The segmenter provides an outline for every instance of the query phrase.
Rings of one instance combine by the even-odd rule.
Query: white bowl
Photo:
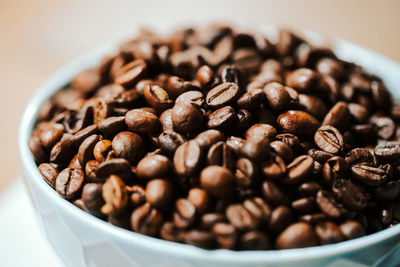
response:
[[[111,225],[83,211],[61,197],[47,184],[38,171],[27,144],[29,137],[34,126],[39,107],[58,90],[66,84],[80,71],[98,64],[102,56],[116,50],[116,46],[110,45],[91,52],[78,58],[55,73],[41,86],[27,107],[20,125],[19,134],[19,148],[27,184],[37,211],[43,224],[45,233],[56,252],[66,265],[75,267],[86,266],[243,266],[388,266],[398,266],[400,259],[400,225],[363,237],[352,240],[329,245],[298,249],[275,251],[249,251],[205,250],[189,245],[171,242],[146,236]],[[342,40],[335,40],[330,42],[330,46],[340,58],[358,63],[368,71],[381,77],[397,99],[400,95],[400,65],[390,59],[364,48]],[[321,37],[313,33],[304,32],[312,42],[321,42]],[[270,26],[266,26],[261,29],[269,33],[274,32],[275,28]]]

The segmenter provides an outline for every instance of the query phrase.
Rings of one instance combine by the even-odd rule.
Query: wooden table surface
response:
[[[311,29],[332,37],[341,37],[375,50],[400,62],[400,15],[400,1],[345,0],[305,1],[286,0],[276,1],[262,0],[230,1],[226,0],[218,1],[213,0],[191,1],[157,1],[151,0],[141,1],[55,0],[0,0],[0,93],[0,142],[1,146],[0,159],[0,189],[17,175],[21,170],[17,146],[17,134],[20,117],[29,99],[39,85],[57,69],[75,57],[99,45],[128,35],[136,27],[141,25],[169,27],[189,25],[190,22],[201,23],[208,21],[226,21],[241,25],[256,25],[264,23]]]

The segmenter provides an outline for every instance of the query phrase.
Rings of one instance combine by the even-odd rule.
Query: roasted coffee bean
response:
[[[160,130],[161,126],[159,119],[153,114],[142,109],[133,109],[126,114],[125,118],[125,122],[128,127],[130,131],[137,133],[144,134],[154,134],[158,132]]]
[[[193,230],[186,232],[185,233],[183,238],[186,243],[203,248],[210,248],[214,246],[216,241],[215,242],[215,238],[213,234],[207,231]]]
[[[127,191],[130,195],[130,203],[135,207],[144,204],[146,201],[146,195],[145,188],[144,190],[141,186],[135,185],[133,186],[127,186],[125,187]]]
[[[334,127],[338,129],[339,130],[346,130],[351,120],[350,114],[346,103],[342,101],[340,101],[335,104],[329,111],[326,115],[323,120],[322,125],[329,125]]]
[[[102,186],[102,195],[105,202],[105,205],[102,206],[101,211],[102,213],[107,215],[110,214],[119,214],[127,207],[128,201],[128,195],[125,186],[124,182],[116,175],[111,175]]]
[[[316,202],[321,210],[323,212],[328,216],[332,218],[339,218],[343,216],[346,211],[345,210],[342,206],[341,207],[334,198],[332,193],[328,191],[322,190],[321,190],[317,193],[316,198]]]
[[[176,173],[179,175],[188,177],[195,174],[199,169],[203,159],[203,153],[199,145],[195,141],[191,140],[180,145],[177,149],[174,155],[173,160],[174,165]]]
[[[125,121],[125,117],[123,116],[120,116],[116,117],[111,117],[107,118],[100,122],[98,126],[100,131],[105,138],[112,138],[118,133],[125,130],[126,128]]]
[[[28,143],[29,148],[32,153],[33,156],[36,164],[38,164],[42,163],[46,161],[48,157],[48,155],[42,145],[41,146],[40,138],[36,136],[33,136],[29,138]]]
[[[282,205],[289,204],[289,199],[286,193],[283,192],[274,182],[267,180],[263,182],[262,188],[262,192],[264,199],[273,204],[277,205],[284,204]]]
[[[314,140],[317,146],[326,152],[334,154],[340,153],[343,150],[344,142],[342,134],[334,127],[329,125],[324,125],[317,130],[314,136]]]
[[[239,133],[241,133],[245,131],[249,128],[252,123],[254,119],[253,115],[248,110],[244,109],[240,109],[237,113],[237,120],[235,124],[235,130]]]
[[[343,67],[340,61],[330,58],[323,58],[318,61],[318,62],[316,66],[316,70],[320,73],[326,75],[332,76],[334,78],[338,80],[340,80],[345,74]]]
[[[312,224],[316,224],[320,222],[322,222],[328,219],[328,216],[324,213],[313,213],[315,214],[311,214],[303,215],[299,217],[299,221],[308,223]]]
[[[298,184],[304,181],[305,178],[306,180],[311,173],[313,168],[314,161],[311,157],[307,155],[303,155],[296,158],[287,166],[287,178],[284,179],[283,182],[289,185]]]
[[[208,128],[214,129],[218,129],[222,130],[229,129],[238,119],[234,109],[233,108],[229,106],[225,106],[216,110],[209,115],[209,119],[207,124]]]
[[[267,179],[276,180],[283,177],[286,173],[287,169],[286,165],[282,158],[277,155],[271,152],[269,158],[262,162],[261,163],[260,167],[262,172],[265,176]]]
[[[338,226],[334,223],[329,221],[325,221],[325,222],[318,223],[315,227],[315,232],[317,235],[321,244],[323,245],[326,244],[336,243],[342,241],[344,238]]]
[[[363,228],[361,224],[355,221],[350,220],[343,223],[339,226],[341,232],[346,239],[351,239],[359,237],[365,235],[364,229]]]
[[[127,88],[131,87],[136,84],[139,80],[145,76],[147,68],[147,66],[146,62],[142,59],[138,59],[138,60],[133,61],[123,66],[115,73],[115,77],[114,82]]]
[[[235,247],[237,239],[237,232],[234,226],[230,224],[226,223],[217,223],[212,227],[212,231],[215,236],[216,236],[216,240],[219,248],[228,249],[232,249]]]
[[[237,101],[237,106],[244,109],[250,109],[248,110],[257,109],[265,100],[265,95],[262,89],[254,89],[242,95]]]
[[[40,141],[43,147],[47,148],[52,147],[60,140],[63,134],[65,129],[63,125],[58,123],[50,123],[41,132],[40,137]]]
[[[252,199],[246,199],[243,203],[243,205],[256,219],[262,223],[268,223],[269,220],[271,215],[272,209],[270,205],[266,203],[263,199],[259,197],[256,197]]]
[[[85,166],[87,162],[93,158],[94,154],[94,148],[100,139],[100,136],[98,135],[92,135],[88,137],[83,141],[78,150],[78,160],[81,166]]]
[[[391,202],[395,200],[400,194],[400,183],[397,181],[391,181],[374,188],[373,190],[374,194],[379,200],[387,202]]]
[[[237,204],[233,204],[229,206],[228,206],[226,210],[226,216],[230,223],[236,228],[240,230],[252,230],[257,228],[259,224],[259,222],[243,205]]]
[[[146,203],[139,207],[134,210],[131,216],[131,226],[133,230],[139,233],[151,236],[156,236],[161,228],[163,221],[163,217],[161,213],[155,208],[151,207],[150,203]]]
[[[389,141],[387,142],[383,142],[378,144],[375,148],[375,153],[379,158],[386,159],[396,159],[400,158],[400,142],[396,141]]]
[[[94,157],[98,162],[102,162],[106,160],[108,156],[108,155],[112,149],[112,143],[110,140],[104,139],[97,142],[93,149],[93,153]]]
[[[230,195],[234,192],[235,188],[235,178],[231,171],[223,167],[214,165],[205,168],[201,173],[200,178],[201,187],[208,193],[213,196],[218,197],[226,197]]]
[[[145,154],[145,148],[143,139],[137,134],[130,132],[125,131],[121,132],[115,136],[112,142],[112,147],[117,157],[125,158],[133,164],[137,163]]]
[[[288,249],[314,246],[318,244],[318,238],[315,233],[313,228],[310,224],[303,222],[299,222],[292,224],[288,227],[277,237],[275,246],[279,249]]]
[[[269,147],[269,141],[268,137],[260,135],[254,135],[246,139],[241,148],[241,154],[251,159],[256,160],[262,160],[267,158],[268,157]]]
[[[231,82],[240,85],[240,79],[242,74],[241,73],[239,69],[232,65],[224,65],[220,70],[220,74],[222,82]]]
[[[205,190],[204,190],[200,188],[193,188],[189,191],[188,195],[188,199],[195,207],[197,212],[201,214],[205,213],[209,208],[211,203],[210,197],[208,195]]]
[[[55,144],[51,150],[50,155],[50,162],[59,164],[70,161],[74,155],[75,149],[75,144],[73,136],[69,134],[64,134],[60,141]],[[42,153],[42,152],[38,152],[39,150],[40,149],[34,148],[37,149],[35,152],[39,158],[39,153]],[[45,156],[45,154],[44,150],[43,153]]]
[[[193,203],[192,203],[188,200],[181,198],[182,199],[178,199],[175,203],[175,213],[174,211],[173,217],[174,225],[178,228],[183,229],[187,228],[194,222],[196,214],[196,209]]]
[[[213,225],[219,222],[225,222],[227,221],[226,216],[222,213],[216,212],[218,213],[207,213],[201,216],[200,225],[202,229],[211,229]]]
[[[204,65],[198,69],[196,73],[196,80],[203,86],[205,86],[209,84],[213,81],[213,78],[214,74],[212,69],[208,66],[206,65]]]
[[[189,103],[176,103],[172,109],[171,116],[174,127],[176,131],[184,133],[188,133],[195,132],[200,129],[202,122],[203,117],[200,111],[193,106]]]
[[[280,156],[286,163],[290,162],[293,158],[293,151],[291,147],[287,144],[281,141],[274,141],[270,143],[270,146],[276,154]]]
[[[149,85],[144,88],[144,96],[146,100],[156,111],[161,112],[169,108],[173,105],[173,101],[170,99],[168,94],[165,89],[164,90],[161,86],[155,85]]]
[[[213,109],[216,109],[230,104],[234,102],[238,97],[240,93],[240,91],[239,86],[235,83],[229,82],[225,82],[215,87],[208,92],[206,98],[206,102],[209,107]]]
[[[364,165],[360,164],[362,165],[353,165],[351,168],[352,176],[357,180],[366,185],[373,186],[377,186],[382,184],[388,180],[391,176],[392,174],[392,169],[391,165],[388,164],[380,167],[375,167]]]
[[[96,170],[99,164],[99,162],[94,160],[91,160],[87,162],[85,166],[85,171],[86,177],[89,183],[90,182],[95,182],[98,180],[96,174]]]
[[[307,182],[305,183],[304,183],[299,186],[298,186],[297,190],[300,195],[307,197],[315,197],[317,193],[321,188],[321,184],[320,186],[317,182]]]
[[[352,118],[353,119],[358,123],[365,123],[368,118],[369,114],[369,113],[366,107],[357,103],[349,103],[348,106],[348,110]]]
[[[239,137],[231,136],[226,141],[227,146],[231,148],[237,156],[240,156],[242,152],[243,147],[245,143],[245,140]]]
[[[166,240],[175,242],[179,242],[183,241],[181,235],[181,231],[175,227],[173,223],[171,222],[165,222],[162,226],[160,230],[160,237]]]
[[[291,206],[294,211],[299,214],[308,214],[314,212],[315,210],[316,205],[315,204],[315,198],[313,197],[306,197],[295,200],[291,204]]]
[[[71,199],[76,198],[79,194],[83,186],[84,182],[84,172],[80,169],[73,169],[67,168],[60,172],[56,180],[55,187],[56,191],[62,196],[67,199]]]
[[[168,181],[163,179],[154,179],[150,181],[149,181],[146,186],[146,199],[152,206],[160,208],[165,207],[172,201],[173,195],[173,188],[172,184]]]
[[[207,149],[211,147],[214,144],[220,141],[224,141],[225,140],[225,136],[221,131],[213,129],[209,129],[197,135],[194,140],[197,142],[202,149]]]
[[[109,176],[113,174],[117,175],[124,178],[128,178],[130,177],[131,169],[131,164],[126,160],[122,158],[115,158],[117,159],[112,159],[105,161],[98,165],[95,171],[96,175],[96,179],[103,181]]]
[[[273,139],[274,139],[277,134],[277,130],[271,125],[259,123],[257,124],[255,124],[248,129],[245,134],[246,138],[251,138],[255,136],[264,136],[272,140]]]
[[[175,103],[187,103],[191,104],[197,108],[201,108],[204,105],[205,101],[203,93],[199,91],[189,91],[182,94],[176,99]]]
[[[156,155],[151,155],[144,157],[142,160],[141,159],[137,165],[136,169],[136,173],[137,177],[141,179],[145,179],[149,180],[150,179],[161,178],[166,177],[169,172],[172,168],[172,164],[169,158],[165,156],[154,154]]]
[[[86,183],[82,190],[82,200],[84,205],[84,209],[89,212],[96,216],[101,216],[101,209],[102,207],[105,203],[102,194],[102,185],[97,183]]]
[[[159,120],[162,126],[162,129],[165,131],[169,131],[173,130],[172,114],[172,109],[168,109],[161,113]]]
[[[170,131],[166,131],[162,132],[158,138],[158,143],[163,152],[167,154],[168,155],[173,155],[179,146],[185,142],[186,142],[186,138],[182,135],[178,133],[171,130]]]
[[[347,180],[342,179],[338,179],[333,182],[332,187],[332,191],[336,199],[346,207],[353,210],[360,210],[364,209],[367,203],[367,200],[364,195],[362,191],[358,187],[358,186]]]
[[[319,123],[317,119],[308,113],[303,111],[290,110],[278,116],[277,122],[282,129],[287,132],[298,135],[313,135],[318,128],[319,127]]]
[[[313,149],[309,149],[307,153],[307,155],[308,155],[314,159],[314,161],[316,161],[322,164],[323,164],[329,159],[335,155],[332,154],[321,150]]]
[[[264,233],[260,231],[250,231],[243,234],[238,241],[240,249],[247,250],[267,250],[272,248],[272,245],[270,240],[268,236]]]
[[[268,100],[269,106],[274,110],[282,110],[286,108],[290,105],[290,95],[282,84],[274,82],[272,82],[264,86],[263,90]]]
[[[347,174],[348,170],[348,165],[345,160],[341,157],[335,156],[326,161],[323,167],[323,173],[322,171],[323,176],[323,180],[325,184],[330,185],[337,179],[340,178],[345,178]]]
[[[244,188],[248,188],[252,186],[256,183],[258,176],[259,173],[257,165],[252,161],[249,159],[245,158],[241,158],[236,161],[236,168],[235,177],[237,185]]]
[[[56,167],[52,164],[48,163],[43,163],[38,166],[38,169],[40,173],[49,184],[54,188],[56,184],[56,180],[59,174],[59,172]]]
[[[372,165],[374,164],[374,160],[372,154],[366,149],[360,148],[356,148],[347,153],[345,160],[349,166],[357,164],[363,164]]]
[[[378,137],[385,140],[389,140],[393,135],[396,129],[396,126],[394,122],[391,118],[387,117],[379,117],[372,120],[372,121],[376,128]]]
[[[293,222],[293,217],[292,212],[287,206],[283,206],[281,205],[279,206],[278,206],[272,211],[271,216],[269,223],[269,228],[275,233],[279,233],[286,228],[289,224]]]
[[[310,69],[305,68],[301,68],[296,70],[289,74],[286,78],[286,85],[295,89],[299,92],[306,92],[304,93],[310,92],[317,89],[319,80],[318,76],[315,72]]]
[[[226,168],[230,170],[233,170],[235,166],[235,159],[234,152],[227,146],[225,142],[218,142],[213,145],[209,150],[207,156],[207,165],[218,165]]]

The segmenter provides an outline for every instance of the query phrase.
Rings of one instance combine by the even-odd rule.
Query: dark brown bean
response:
[[[235,227],[240,230],[250,230],[255,229],[259,226],[259,221],[243,206],[239,204],[233,204],[229,206],[228,206],[226,210],[226,216],[231,224]]]
[[[356,185],[351,182],[347,180],[342,179],[338,179],[333,182],[332,187],[332,191],[336,199],[346,207],[353,210],[360,210],[364,209],[367,204],[367,200],[364,195],[362,191]]]
[[[323,245],[326,244],[336,243],[342,241],[344,238],[339,228],[335,223],[328,221],[324,222],[322,222],[317,224],[315,227],[315,232],[317,235],[321,244]]]
[[[277,237],[275,246],[279,249],[288,249],[314,246],[318,244],[318,239],[315,233],[313,228],[310,224],[303,222],[298,222],[293,224],[288,227]]]
[[[334,154],[340,153],[343,150],[344,142],[342,134],[334,127],[329,125],[324,125],[317,130],[314,136],[314,140],[317,146],[326,152]]]
[[[62,196],[67,199],[71,199],[76,198],[79,194],[83,186],[84,182],[84,172],[80,169],[73,169],[67,168],[60,172],[56,180],[55,187],[56,191]]]
[[[55,166],[49,163],[43,163],[38,166],[38,169],[40,173],[49,184],[54,188],[56,184],[56,180],[59,174],[59,172]]]
[[[143,139],[137,134],[131,132],[123,131],[116,135],[112,141],[112,147],[117,157],[125,158],[133,164],[136,164],[144,155],[146,153]]]
[[[277,122],[279,126],[283,128],[283,130],[293,134],[304,135],[313,135],[318,128],[319,124],[318,120],[308,113],[303,111],[290,110],[278,116]]]
[[[160,208],[168,206],[172,200],[173,196],[173,188],[172,184],[168,181],[164,179],[154,179],[150,181],[149,181],[146,186],[146,199],[152,206]]]
[[[202,122],[203,117],[200,111],[193,106],[189,103],[176,103],[172,109],[171,117],[174,127],[176,131],[184,133],[188,133],[195,132],[200,129]]]
[[[376,186],[380,185],[390,178],[392,173],[392,169],[390,165],[388,164],[381,167],[375,167],[364,165],[359,165],[361,164],[357,165],[353,165],[351,168],[352,175],[356,180],[360,181],[360,182],[370,186]]]
[[[176,173],[179,175],[188,177],[196,173],[199,169],[202,162],[203,157],[203,153],[196,141],[191,140],[180,145],[177,149],[174,155],[173,160],[174,165]]]
[[[160,229],[162,225],[163,221],[163,217],[161,213],[156,209],[151,207],[150,203],[146,203],[139,207],[134,210],[131,216],[131,226],[133,230],[139,233],[151,236],[156,236]]]
[[[140,160],[136,168],[136,175],[141,179],[145,179],[150,180],[148,179],[162,178],[166,177],[172,168],[172,164],[168,157],[161,155],[149,155]]]
[[[307,155],[303,155],[296,158],[287,166],[288,173],[286,178],[282,181],[288,185],[299,184],[305,180],[310,175],[313,168],[314,161],[311,157]]]
[[[240,92],[239,87],[236,83],[229,82],[225,82],[215,87],[208,92],[206,98],[206,102],[208,106],[214,109],[219,108],[223,106],[228,105],[232,103],[236,100],[239,95]]]
[[[225,197],[230,195],[234,192],[235,188],[235,179],[233,174],[227,169],[223,167],[213,165],[215,166],[210,166],[205,168],[201,173],[200,178],[200,182],[203,189],[208,193],[213,196],[218,197]]]

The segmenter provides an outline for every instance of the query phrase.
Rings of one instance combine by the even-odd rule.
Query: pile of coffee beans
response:
[[[236,31],[226,25],[212,25],[207,27],[178,30],[166,38],[144,29],[135,39],[121,45],[118,54],[105,57],[96,68],[82,71],[67,85],[42,106],[29,145],[40,172],[51,187],[63,197],[87,212],[110,223],[142,234],[201,247],[241,250],[285,249],[329,244],[355,238],[391,227],[400,222],[400,105],[394,104],[391,95],[378,77],[364,72],[361,66],[338,59],[330,49],[313,46],[300,37],[286,30],[280,30],[277,43],[272,43],[261,33]]]

